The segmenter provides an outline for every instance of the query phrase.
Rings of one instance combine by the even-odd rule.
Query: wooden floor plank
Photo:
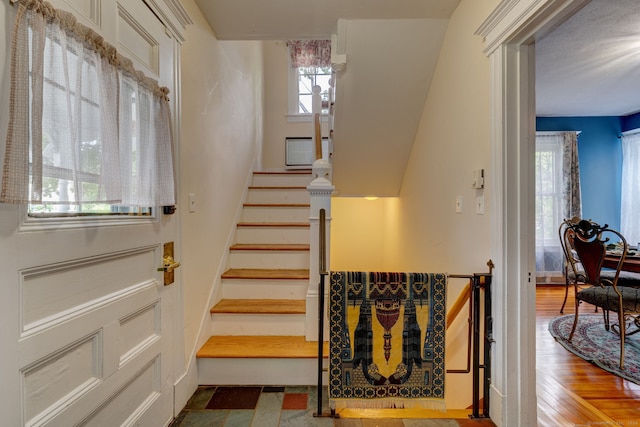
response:
[[[557,343],[548,330],[549,321],[558,316],[564,293],[564,286],[538,286],[536,292],[536,341],[537,373],[538,427],[569,425],[640,425],[640,386],[610,373],[578,357]],[[570,292],[564,314],[572,314],[574,310],[574,300]],[[580,309],[581,313],[592,312],[593,308],[586,305]]]

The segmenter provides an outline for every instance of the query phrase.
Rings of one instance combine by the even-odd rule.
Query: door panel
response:
[[[175,283],[167,287],[163,285],[162,260],[164,242],[177,241],[177,215],[163,215],[161,207],[154,208],[155,217],[120,221],[28,218],[24,206],[0,205],[0,268],[2,272],[0,306],[1,317],[0,338],[3,343],[0,367],[0,410],[3,415],[3,424],[15,426],[101,426],[134,425],[156,427],[168,424],[173,417],[174,349],[182,355],[182,348],[173,342],[174,325],[181,321],[180,312],[175,309],[179,302],[180,270],[176,270]],[[85,24],[99,32],[125,56],[135,53],[134,65],[164,86],[174,88],[174,40],[165,33],[164,27],[142,1],[53,0],[54,7],[71,11]],[[2,31],[0,38],[6,47],[10,31]],[[0,70],[2,81],[9,81],[5,68]],[[0,134],[5,135],[7,130],[0,120]]]

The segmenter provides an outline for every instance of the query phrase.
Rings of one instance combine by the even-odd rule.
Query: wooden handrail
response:
[[[452,306],[447,314],[446,321],[446,328],[447,330],[455,320],[458,315],[466,303],[470,300],[471,294],[471,281],[469,281],[462,290],[458,297]]]
[[[322,139],[321,130],[320,113],[314,113],[314,121],[315,143],[315,156],[316,160],[321,159],[322,157]]]

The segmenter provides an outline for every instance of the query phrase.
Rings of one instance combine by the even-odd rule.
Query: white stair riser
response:
[[[308,222],[310,215],[309,208],[308,206],[300,207],[272,207],[244,206],[242,213],[242,220],[245,222]]]
[[[231,250],[229,257],[229,268],[256,269],[262,269],[266,268],[273,269],[307,269],[309,266],[309,251],[279,251],[271,250],[265,251],[243,250]]]
[[[222,284],[222,299],[305,299],[309,284],[309,280],[258,280],[236,279],[223,279]]]
[[[310,204],[310,195],[306,189],[249,189],[247,197],[247,203],[303,203]]]
[[[254,174],[252,180],[252,186],[300,186],[305,187],[309,185],[313,179],[312,174]]]
[[[232,385],[317,385],[318,380],[317,367],[317,359],[312,358],[298,359],[285,358],[281,359],[269,358],[240,358],[201,358],[197,360],[199,384]],[[323,372],[323,384],[328,385],[327,373]],[[324,366],[328,366],[325,359]]]
[[[212,335],[218,335],[263,336],[299,336],[305,334],[305,314],[240,314],[212,313]]]
[[[236,234],[237,243],[269,243],[276,244],[285,243],[308,244],[310,240],[310,227],[238,227]]]

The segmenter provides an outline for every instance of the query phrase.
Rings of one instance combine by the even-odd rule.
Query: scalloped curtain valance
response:
[[[293,68],[317,66],[318,67],[331,67],[331,44],[330,40],[288,40],[287,44],[291,58],[291,63]]]
[[[121,55],[97,33],[76,21],[72,14],[54,8],[47,2],[40,0],[20,0],[13,32],[11,55],[10,115],[6,142],[0,198],[2,203],[63,204],[104,203],[146,207],[175,204],[172,146],[171,118],[167,88],[160,87],[156,81],[135,70],[131,61]]]

